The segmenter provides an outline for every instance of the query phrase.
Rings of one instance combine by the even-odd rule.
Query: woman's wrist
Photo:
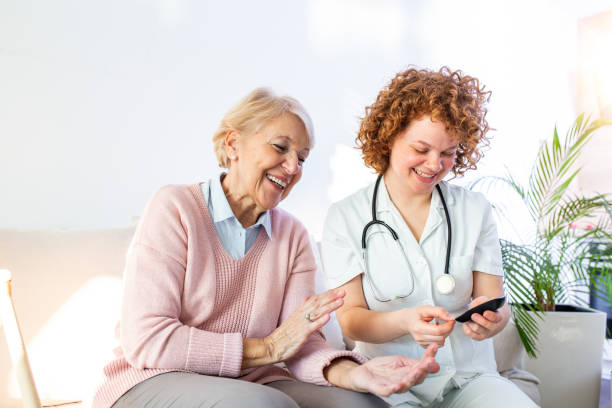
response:
[[[353,360],[346,358],[335,358],[328,366],[323,369],[323,374],[326,380],[331,384],[338,387],[355,391],[362,391],[355,388],[353,384],[350,381],[349,372],[359,366],[359,364]]]
[[[259,338],[245,338],[243,341],[243,350],[242,369],[244,369],[276,363],[278,361],[273,361],[269,343],[265,339]]]

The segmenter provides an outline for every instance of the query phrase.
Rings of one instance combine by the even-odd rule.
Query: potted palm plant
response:
[[[534,231],[524,244],[501,239],[502,256],[507,294],[513,303],[512,314],[518,333],[530,358],[526,360],[526,368],[541,379],[540,390],[544,406],[598,407],[601,366],[606,314],[587,308],[590,282],[596,280],[600,286],[596,293],[608,293],[612,275],[608,262],[611,257],[604,252],[592,250],[594,242],[611,241],[612,215],[608,199],[605,195],[585,196],[571,191],[570,186],[580,171],[576,166],[576,161],[596,130],[610,123],[603,120],[590,120],[580,114],[562,141],[555,127],[553,139],[541,145],[529,176],[527,185],[523,186],[509,173],[504,177],[482,177],[473,182],[471,188],[484,187],[488,189],[500,183],[518,195],[528,211]],[[504,206],[494,204],[495,209],[504,217]]]

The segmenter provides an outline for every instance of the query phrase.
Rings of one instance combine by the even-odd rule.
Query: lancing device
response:
[[[487,301],[468,310],[459,316],[454,319],[461,323],[463,323],[471,320],[472,314],[476,313],[481,314],[488,310],[495,311],[504,305],[506,298],[505,296],[501,296]]]

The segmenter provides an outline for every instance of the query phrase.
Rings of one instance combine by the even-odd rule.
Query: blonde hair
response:
[[[302,121],[309,139],[310,147],[314,146],[314,134],[312,122],[310,117],[300,102],[290,96],[278,96],[271,90],[267,88],[257,88],[244,97],[225,114],[212,138],[215,152],[220,167],[229,168],[229,161],[225,148],[225,137],[229,131],[234,130],[247,135],[255,133],[267,122],[284,114],[291,113]]]

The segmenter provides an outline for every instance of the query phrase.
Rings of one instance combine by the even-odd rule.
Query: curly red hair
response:
[[[485,90],[478,80],[459,71],[452,71],[447,67],[442,67],[438,72],[422,69],[411,68],[397,74],[386,87],[381,90],[374,104],[367,107],[356,140],[358,148],[362,150],[362,155],[366,166],[373,168],[380,174],[384,173],[389,166],[390,147],[394,139],[414,120],[426,115],[444,124],[451,136],[458,142],[458,146],[455,164],[451,170],[455,176],[459,176],[469,169],[476,169],[476,164],[482,156],[482,148],[489,145],[489,139],[486,135],[490,129],[485,118],[487,111],[485,104],[489,101],[491,92]]]

